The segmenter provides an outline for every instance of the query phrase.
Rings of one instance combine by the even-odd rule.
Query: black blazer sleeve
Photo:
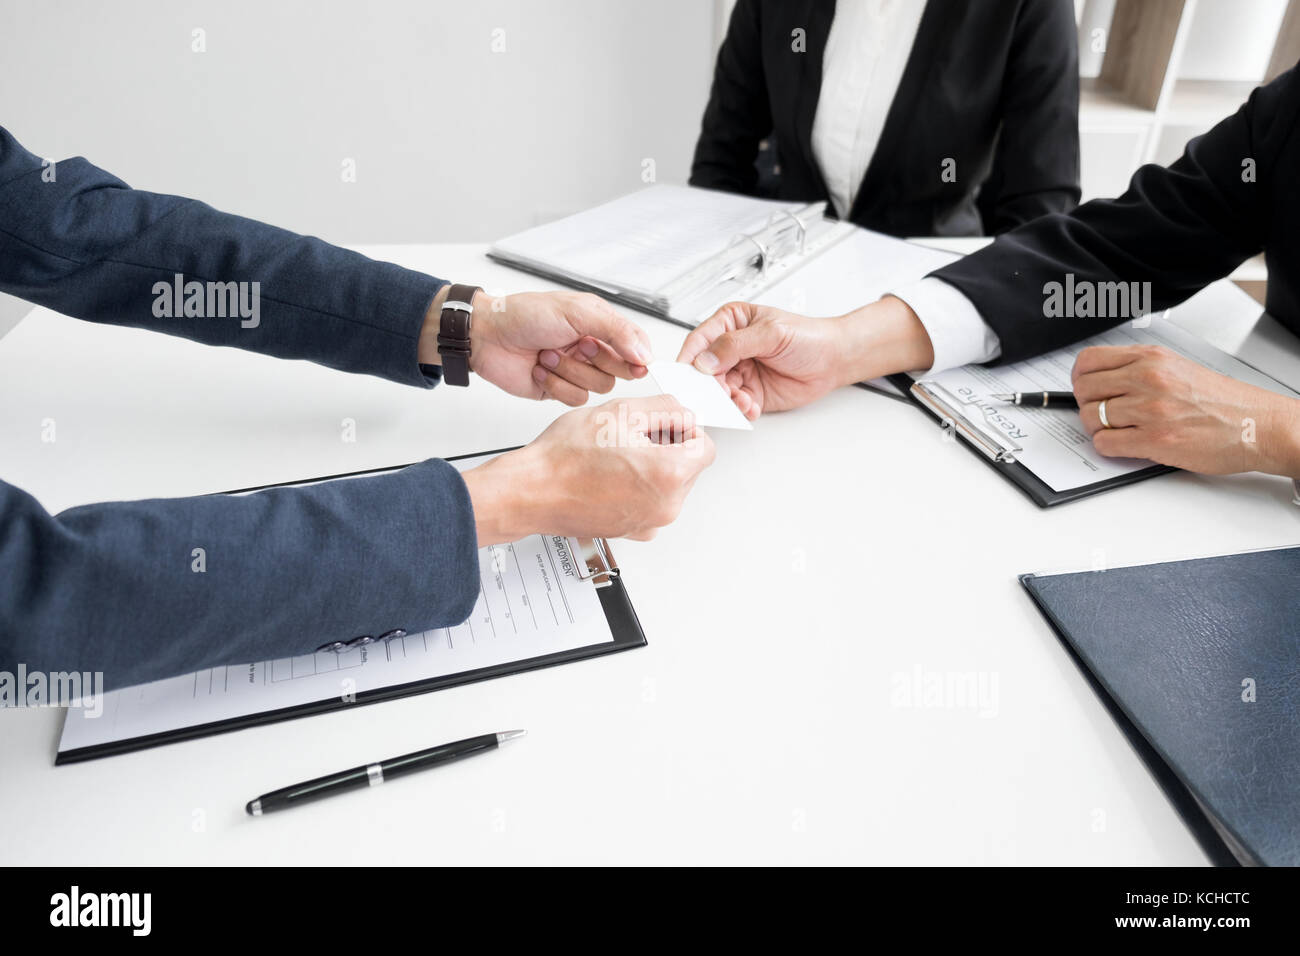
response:
[[[1001,110],[1002,122],[989,178],[984,182],[977,202],[986,235],[999,234],[1048,213],[1069,211],[1078,204],[1080,171],[1078,45],[1072,0],[1025,0],[1018,11],[1002,87]]]
[[[759,0],[739,0],[732,13],[727,33],[718,55],[712,86],[692,164],[689,185],[752,195],[756,192],[758,174],[755,165],[759,143],[772,132],[773,126],[761,50],[761,10]]]
[[[1094,282],[1151,282],[1151,309],[1162,310],[1176,305],[1262,250],[1271,235],[1274,212],[1279,205],[1294,211],[1298,201],[1288,145],[1294,135],[1300,103],[1296,69],[1255,90],[1239,111],[1189,143],[1184,153],[1171,167],[1144,166],[1134,175],[1126,192],[1118,198],[1090,201],[1069,214],[1051,214],[1003,235],[989,246],[932,274],[963,291],[1001,340],[1001,362],[1011,362],[1066,346],[1120,324],[1127,317],[1085,318],[1045,317],[1047,283],[1065,283],[1067,275]]]

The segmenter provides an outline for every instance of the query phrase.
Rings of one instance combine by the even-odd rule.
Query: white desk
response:
[[[391,863],[1204,863],[1204,855],[1016,582],[1017,572],[1085,569],[1290,544],[1300,540],[1300,510],[1289,506],[1290,483],[1256,475],[1221,480],[1176,474],[1045,512],[1037,508],[913,407],[858,389],[844,389],[811,408],[761,419],[754,433],[717,432],[718,462],[700,480],[678,522],[650,543],[616,545],[650,647],[594,661],[57,769],[52,762],[63,714],[39,710],[0,712],[0,862],[56,864]],[[0,343],[0,470],[53,510],[97,500],[189,494],[385,465],[524,442],[564,409],[512,399],[485,385],[428,392],[146,333],[79,323],[38,309]],[[290,782],[460,737],[519,726],[531,736],[503,752],[258,821],[244,816],[247,799]],[[369,248],[365,252],[508,292],[543,284],[487,262],[479,245]],[[896,707],[896,686],[919,670],[997,680],[993,708]],[[1255,309],[1235,288],[1220,286],[1187,307],[1189,319],[1239,331]],[[643,318],[660,356],[674,358],[683,330]],[[357,443],[340,442],[342,418],[357,420]],[[57,442],[41,444],[42,419],[56,419]]]

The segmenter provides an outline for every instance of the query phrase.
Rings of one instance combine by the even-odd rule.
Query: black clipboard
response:
[[[1170,466],[1154,464],[1130,473],[1061,491],[1051,488],[1026,466],[1013,458],[1003,457],[996,451],[980,447],[970,432],[958,426],[953,418],[947,417],[918,397],[915,387],[918,383],[909,374],[901,373],[886,377],[915,405],[922,409],[939,423],[942,428],[953,431],[962,438],[967,447],[990,467],[1015,486],[1041,508],[1045,508],[1084,498],[1119,487],[1178,470]]]
[[[579,572],[579,578],[593,580],[597,595],[611,630],[612,641],[466,671],[355,693],[355,699],[346,702],[336,695],[326,700],[296,705],[183,728],[58,752],[54,765],[76,763],[262,725],[416,695],[643,647],[648,643],[630,599],[620,569],[605,539],[581,540],[580,564],[585,565],[586,573]],[[244,494],[275,488],[296,486],[395,471],[410,465],[400,465],[252,487],[217,494]],[[455,461],[503,453],[514,449],[499,449],[492,451],[450,457],[444,460]]]

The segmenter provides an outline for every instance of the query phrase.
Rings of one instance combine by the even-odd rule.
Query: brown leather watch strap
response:
[[[466,387],[469,383],[469,363],[471,347],[470,332],[472,316],[472,304],[475,293],[481,291],[480,287],[456,284],[451,286],[441,309],[439,332],[437,339],[438,352],[441,357],[443,381],[449,385]]]

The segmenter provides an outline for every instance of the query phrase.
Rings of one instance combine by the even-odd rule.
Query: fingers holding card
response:
[[[687,364],[669,361],[655,361],[649,367],[649,374],[663,393],[671,395],[694,413],[696,424],[701,426],[753,430],[753,426],[731,399],[728,391],[714,378]]]

